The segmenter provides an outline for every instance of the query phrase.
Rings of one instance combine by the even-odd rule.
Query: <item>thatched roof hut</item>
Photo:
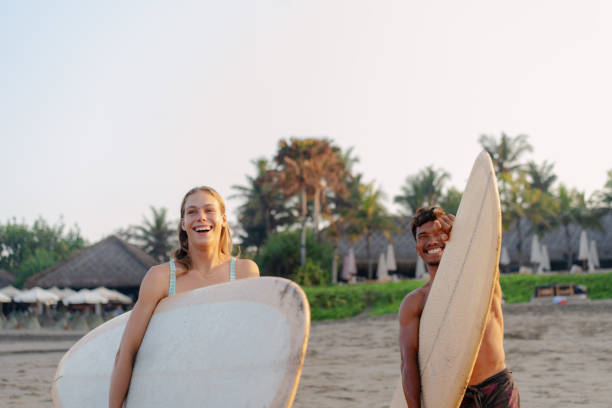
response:
[[[411,217],[393,217],[399,231],[391,236],[394,247],[398,273],[409,276],[414,276],[417,257],[415,246],[416,244],[409,227]],[[596,240],[601,268],[612,268],[612,213],[608,213],[601,218],[602,230],[587,229],[588,240]],[[565,232],[563,228],[558,228],[541,236],[540,243],[547,246],[551,263],[553,270],[567,269],[566,260],[566,243]],[[344,238],[339,245],[339,255],[346,256],[350,247],[354,248],[356,261],[359,275],[365,276],[367,271],[366,239],[363,235],[359,240],[353,243]],[[518,269],[518,234],[515,226],[502,236],[502,245],[507,247],[511,262],[511,269]],[[379,255],[385,251],[389,241],[381,232],[374,232],[371,238],[370,249],[375,272]],[[528,263],[533,232],[531,226],[524,218],[521,222],[522,240],[522,251],[524,264]],[[574,251],[574,258],[577,258],[580,235],[583,227],[573,224],[569,226],[571,244]]]
[[[152,266],[158,263],[154,258],[135,246],[127,243],[114,235],[112,235],[95,244],[76,253],[67,259],[25,280],[24,288],[38,286],[47,288],[55,286],[60,287],[69,287],[74,289],[91,288],[102,286],[118,290],[125,293],[135,294],[147,270]]]
[[[0,288],[2,288],[13,284],[15,280],[15,276],[9,272],[3,269],[0,269]]]
[[[612,267],[612,212],[604,215],[600,220],[602,229],[600,230],[587,228],[586,230],[589,241],[594,240],[597,245],[601,268],[608,268]],[[567,241],[565,229],[563,227],[559,227],[543,235],[540,239],[540,244],[547,246],[551,263],[552,269],[567,269]],[[515,225],[504,234],[502,244],[507,247],[511,261],[511,265],[515,267],[519,264],[518,237],[518,233],[516,225]],[[531,242],[534,232],[531,225],[528,220],[522,219],[520,224],[522,236],[522,244],[521,244],[523,264],[528,264],[531,247]],[[574,263],[578,263],[577,258],[581,233],[583,227],[576,224],[570,224],[568,229],[570,240],[570,245],[574,253]]]
[[[381,253],[387,253],[387,244],[392,243],[394,247],[394,252],[397,268],[395,272],[405,275],[413,276],[415,272],[417,256],[415,246],[415,241],[410,230],[410,217],[399,216],[392,218],[397,228],[397,232],[391,235],[391,241],[388,241],[384,234],[377,231],[372,234],[370,242],[370,255],[373,262],[373,269],[376,270],[378,260]],[[365,235],[355,242],[352,242],[345,238],[340,241],[339,246],[339,254],[343,256],[347,255],[350,247],[353,247],[355,254],[355,258],[359,275],[363,276],[367,275],[368,262],[367,253],[367,241]]]

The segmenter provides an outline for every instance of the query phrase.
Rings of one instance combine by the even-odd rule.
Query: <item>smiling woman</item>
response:
[[[175,251],[173,259],[166,263],[152,267],[145,276],[141,284],[138,300],[127,323],[116,357],[110,386],[109,404],[110,408],[122,406],[129,387],[135,357],[157,304],[164,298],[178,293],[233,280],[259,276],[259,269],[253,261],[233,258],[231,254],[233,245],[225,211],[225,203],[217,192],[209,187],[203,186],[190,189],[182,200],[180,212],[181,218],[178,226],[179,248]]]

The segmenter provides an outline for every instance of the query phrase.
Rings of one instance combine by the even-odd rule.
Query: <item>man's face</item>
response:
[[[422,258],[426,265],[438,267],[445,247],[445,245],[448,235],[441,229],[439,222],[429,221],[416,228],[416,250],[419,256]]]

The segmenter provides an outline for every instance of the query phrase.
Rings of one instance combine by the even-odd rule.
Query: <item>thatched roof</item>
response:
[[[398,269],[413,268],[416,263],[417,256],[415,246],[416,244],[409,227],[410,217],[394,217],[394,220],[400,231],[391,235],[395,253]],[[598,252],[602,266],[612,265],[612,213],[603,216],[601,220],[602,230],[587,229],[588,240],[596,240]],[[565,261],[566,243],[565,232],[563,228],[558,228],[540,237],[540,243],[547,245],[551,263],[559,263],[561,268]],[[366,239],[364,235],[357,242],[353,243],[344,238],[339,245],[339,254],[343,256],[347,255],[351,245],[355,252],[356,263],[363,265],[367,263],[366,246]],[[502,245],[507,247],[513,265],[518,265],[518,252],[517,248],[518,234],[515,226],[503,235]],[[371,238],[370,248],[372,261],[376,264],[379,256],[386,249],[388,242],[387,238],[380,232],[374,232]],[[533,232],[528,221],[524,218],[521,222],[521,229],[523,237],[522,248],[524,262],[528,262]],[[574,258],[577,257],[580,235],[583,227],[573,224],[569,228],[571,245],[574,250]]]
[[[36,286],[45,287],[69,287],[77,289],[84,288],[94,288],[100,286],[111,288],[131,288],[138,287],[147,270],[158,262],[139,248],[125,242],[115,235],[111,235],[105,239],[76,253],[66,260],[51,267],[25,280],[24,289]]]
[[[602,267],[606,264],[612,263],[612,213],[608,213],[601,218],[601,224],[602,230],[590,229],[586,229],[589,241],[596,240],[597,249]],[[539,238],[540,244],[547,246],[551,263],[555,262],[560,263],[566,262],[567,242],[566,233],[564,228],[560,227],[545,234]],[[518,264],[519,259],[518,244],[518,233],[517,226],[515,225],[503,235],[502,245],[507,247],[511,260],[513,264]],[[528,263],[530,254],[532,237],[534,233],[530,224],[526,219],[522,219],[520,226],[522,238],[522,242],[521,246],[524,263]],[[577,258],[582,227],[576,224],[570,224],[568,229],[569,233],[571,247],[574,252],[574,263]]]
[[[394,247],[394,255],[398,264],[415,266],[417,256],[415,246],[416,244],[409,227],[410,217],[405,217],[393,217],[393,221],[396,225],[398,231],[391,235],[391,242]],[[353,243],[346,239],[341,240],[339,247],[339,254],[343,256],[347,255],[351,245],[355,252],[355,258],[357,263],[367,263],[367,240],[364,234],[358,241]],[[376,231],[371,235],[370,246],[370,254],[372,259],[377,262],[379,255],[387,250],[387,245],[390,243],[382,233]]]
[[[2,288],[13,284],[15,280],[15,276],[9,272],[3,269],[0,269],[0,288]]]

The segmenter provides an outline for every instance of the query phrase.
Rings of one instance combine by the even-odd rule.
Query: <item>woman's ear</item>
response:
[[[184,218],[181,218],[180,222],[181,228],[184,231],[186,231],[184,222]]]

